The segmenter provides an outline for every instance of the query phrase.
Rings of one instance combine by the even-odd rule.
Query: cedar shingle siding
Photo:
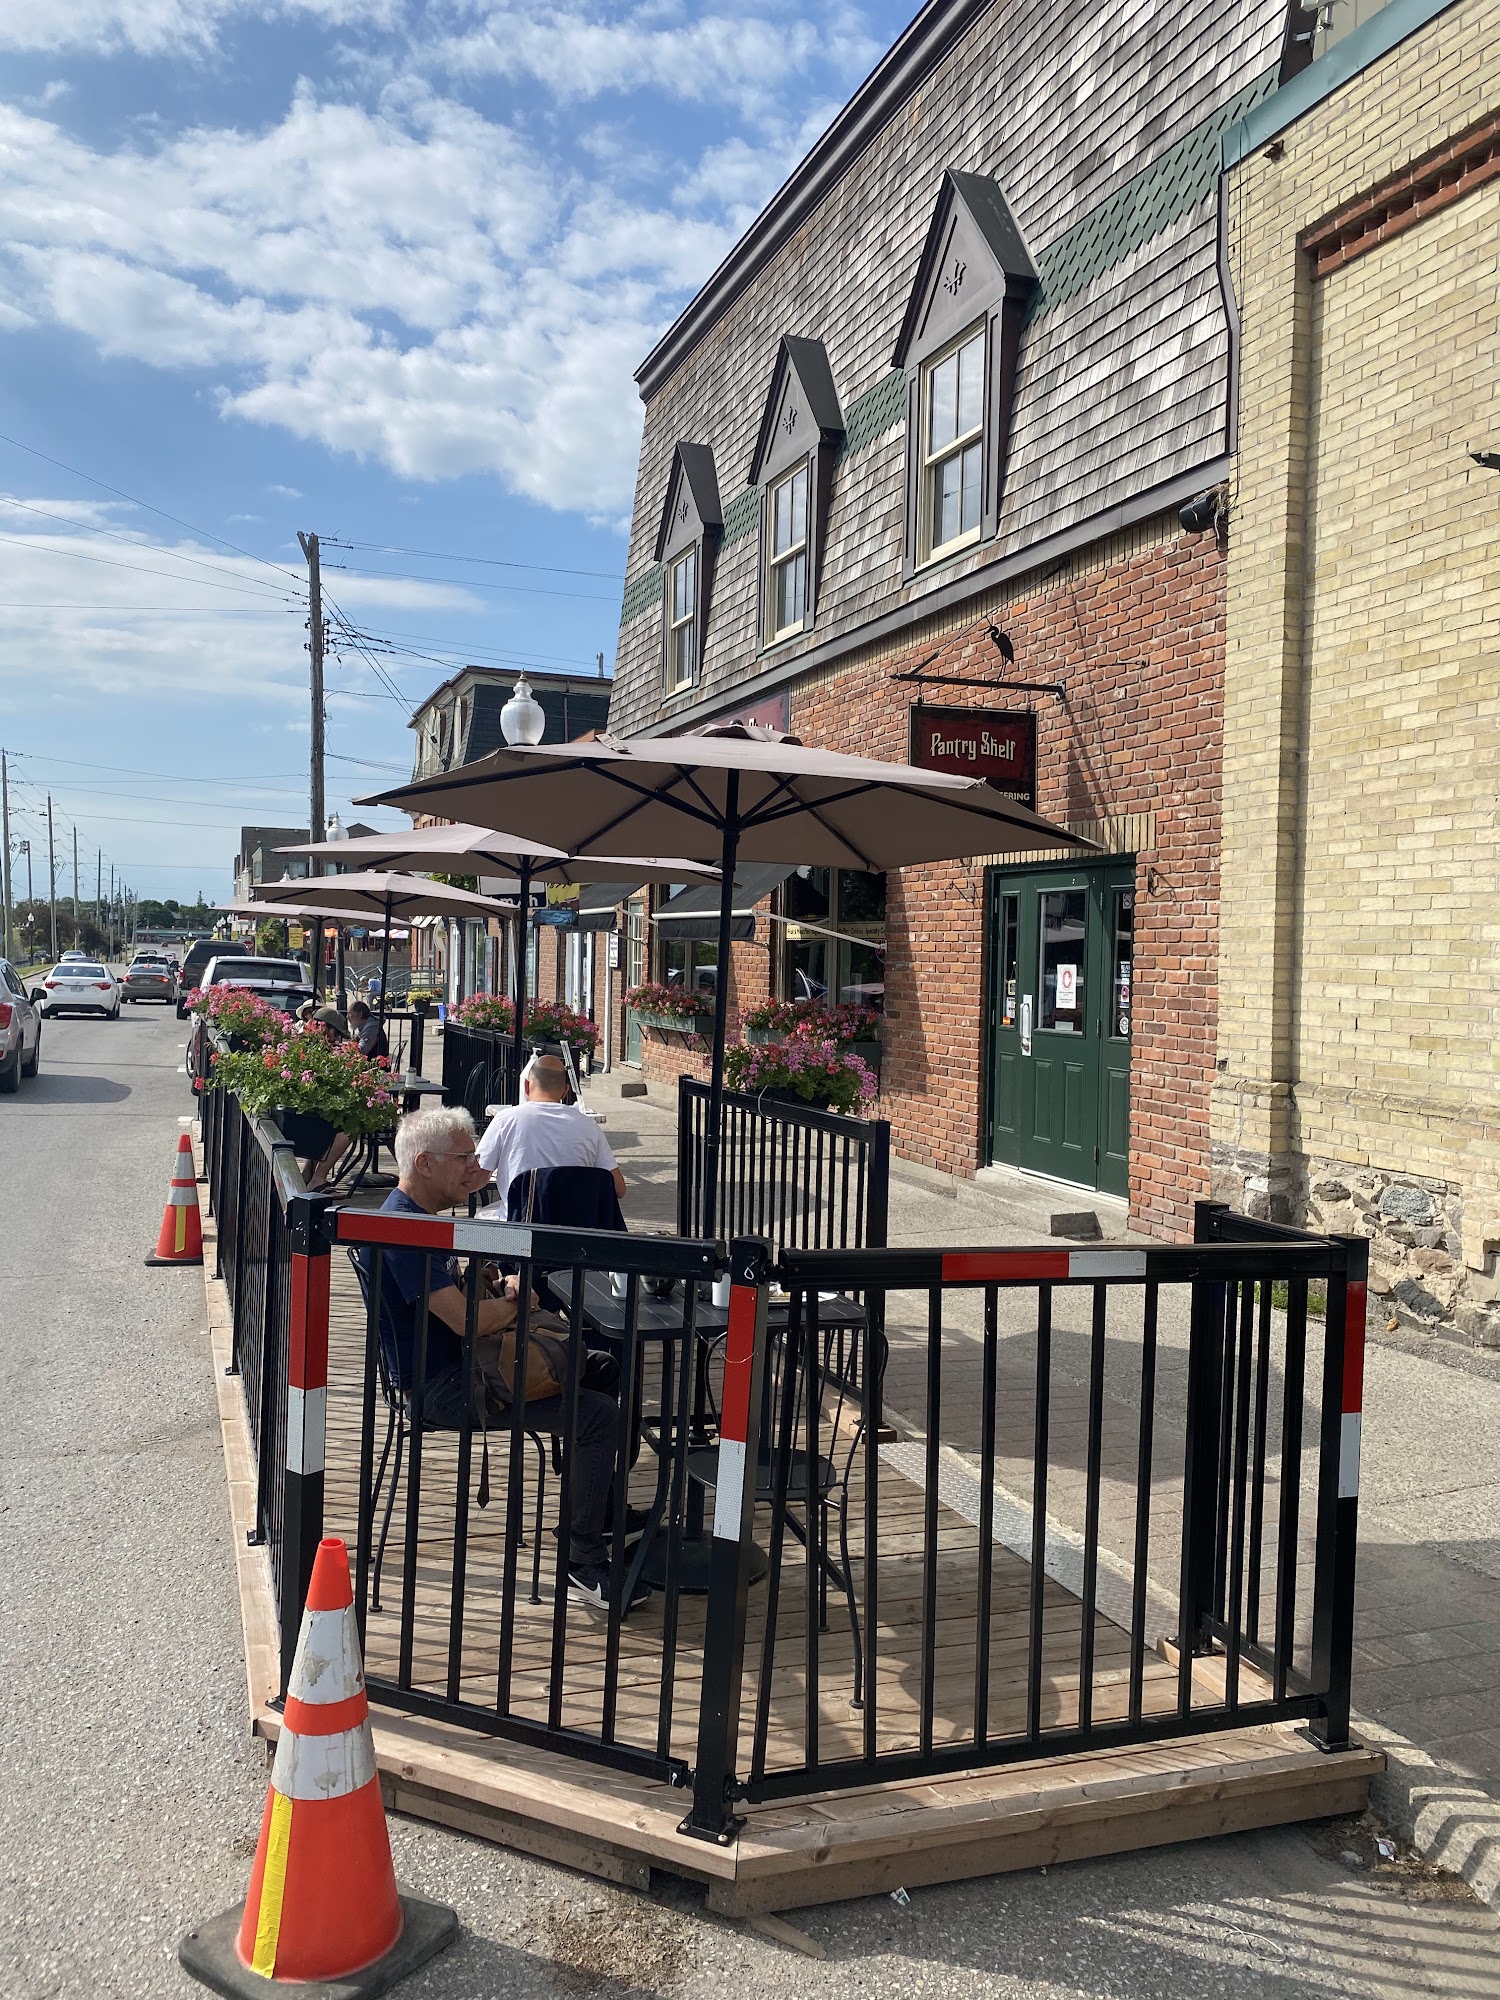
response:
[[[935,588],[1208,463],[1226,449],[1227,322],[1217,274],[1217,133],[1273,83],[1285,18],[1284,0],[1209,0],[1196,12],[1108,0],[1044,0],[1028,9],[994,6],[980,15],[883,126],[819,205],[648,396],[610,724],[624,734],[663,723],[763,671],[846,634]],[[1042,281],[1021,348],[999,535],[902,585],[906,394],[890,359],[945,167],[990,175],[1000,183]],[[768,657],[759,648],[757,497],[744,489],[780,339],[790,332],[824,341],[848,430],[834,476],[815,626]],[[674,446],[683,438],[711,446],[726,514],[699,685],[686,699],[662,701],[660,589],[652,558]]]

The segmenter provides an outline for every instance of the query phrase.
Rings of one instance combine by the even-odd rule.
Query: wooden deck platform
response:
[[[710,1906],[728,1913],[768,1911],[1359,1809],[1383,1760],[1371,1750],[1325,1756],[1288,1726],[1227,1731],[1173,1743],[745,1807],[745,1829],[723,1849],[680,1834],[687,1794],[655,1780],[379,1707],[374,1741],[390,1806],[628,1885],[646,1886],[653,1868],[706,1884]],[[921,1488],[883,1462],[876,1713],[881,1752],[916,1747],[921,1666]],[[674,1680],[662,1705],[662,1600],[657,1596],[623,1624],[615,1727],[620,1741],[693,1761],[703,1637],[703,1599],[682,1597]],[[934,1741],[962,1738],[974,1729],[976,1525],[940,1506]],[[353,1542],[363,1313],[347,1262],[336,1254],[328,1416],[326,1529]],[[429,1434],[419,1550],[414,1680],[439,1693],[447,1666],[454,1440]],[[461,1694],[478,1704],[494,1703],[506,1443],[491,1440],[492,1507],[470,1510]],[[806,1572],[800,1548],[789,1539],[784,1553],[767,1758],[769,1770],[800,1768],[806,1755]],[[998,1737],[1023,1727],[1030,1568],[999,1546],[993,1560],[989,1732]],[[532,1547],[521,1550],[511,1707],[545,1721],[552,1654],[552,1581],[557,1483],[548,1473],[540,1606],[528,1602]],[[859,1753],[864,1716],[850,1706],[854,1653],[842,1595],[830,1585],[827,1629],[820,1634],[819,1754]],[[255,1729],[274,1740],[275,1627],[264,1555],[245,1550],[239,1568]],[[1081,1604],[1051,1578],[1045,1585],[1043,1721],[1077,1720]],[[569,1605],[563,1721],[592,1732],[599,1728],[605,1674],[603,1622]],[[399,1502],[386,1556],[386,1611],[368,1619],[367,1672],[395,1678],[404,1518]],[[1102,1614],[1094,1620],[1096,1718],[1126,1712],[1128,1635]],[[218,1375],[237,1546],[254,1492],[237,1383]],[[768,1601],[764,1584],[752,1591],[741,1741],[748,1744]],[[1176,1705],[1176,1665],[1154,1650],[1146,1656],[1143,1695],[1148,1714]],[[222,1286],[207,1286],[220,1372],[228,1351]],[[1195,1699],[1221,1701],[1222,1677],[1211,1660],[1194,1669]],[[644,1453],[631,1497],[641,1499],[655,1469]],[[527,1452],[526,1489],[535,1494],[536,1455]],[[863,1517],[856,1467],[851,1527]],[[858,1589],[861,1549],[855,1532],[853,1569]]]

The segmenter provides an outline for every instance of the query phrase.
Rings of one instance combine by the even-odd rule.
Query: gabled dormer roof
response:
[[[844,433],[843,417],[826,350],[820,339],[786,335],[781,340],[746,484],[757,485],[782,435],[783,426],[802,424],[800,439],[793,428],[788,434],[804,451],[819,442],[828,445],[841,444]]]
[[[896,345],[892,365],[904,369],[936,319],[960,321],[966,316],[966,299],[1028,297],[1036,285],[1036,272],[1000,185],[987,175],[945,170]]]
[[[693,521],[699,529],[722,530],[723,518],[713,453],[709,446],[680,440],[675,446],[653,560],[660,562],[674,532]]]

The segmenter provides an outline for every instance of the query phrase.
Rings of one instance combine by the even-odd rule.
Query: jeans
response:
[[[577,1421],[570,1471],[569,1563],[574,1568],[598,1565],[609,1559],[604,1530],[610,1500],[619,1412],[617,1402],[601,1391],[580,1385],[577,1400]],[[463,1396],[459,1369],[451,1369],[426,1383],[422,1413],[424,1429],[460,1430],[463,1420]],[[562,1395],[527,1403],[522,1416],[525,1430],[565,1439],[567,1411]],[[509,1430],[510,1412],[492,1401],[487,1414],[491,1430]]]

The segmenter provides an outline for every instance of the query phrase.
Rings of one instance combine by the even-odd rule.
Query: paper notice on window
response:
[[[1058,1012],[1075,1012],[1078,1005],[1078,967],[1076,963],[1059,963],[1056,969],[1056,1007]]]

